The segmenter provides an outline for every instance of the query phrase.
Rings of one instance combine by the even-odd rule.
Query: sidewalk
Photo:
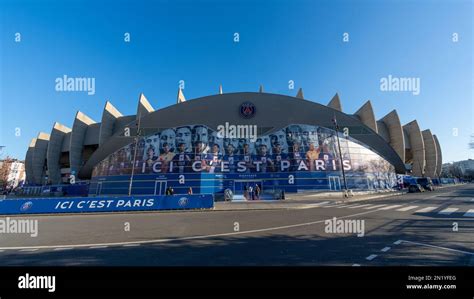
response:
[[[372,199],[380,198],[405,194],[405,191],[385,191],[383,192],[360,192],[354,193],[354,196],[347,198],[343,198],[342,192],[326,192],[293,194],[287,195],[285,200],[271,200],[249,201],[225,202],[215,202],[215,211],[249,210],[262,210],[285,209],[297,209],[302,208],[310,204],[316,204],[325,202],[329,202],[332,204],[346,203]]]

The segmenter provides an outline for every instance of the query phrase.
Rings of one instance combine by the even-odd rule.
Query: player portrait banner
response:
[[[202,172],[211,173],[241,174],[248,173],[291,172],[317,172],[340,171],[343,167],[345,171],[364,172],[374,172],[387,171],[391,165],[377,154],[368,152],[365,147],[349,136],[345,136],[330,129],[313,125],[297,124],[291,124],[281,129],[252,138],[228,138],[204,125],[193,125],[162,129],[153,134],[140,138],[139,142],[130,144],[111,154],[94,168],[93,177],[124,175],[131,174],[134,162],[134,174],[200,173]],[[341,153],[339,153],[336,134],[339,134],[341,145]],[[135,146],[137,146],[137,156],[133,159]]]
[[[214,199],[212,194],[200,194],[198,195],[140,196],[108,197],[98,197],[56,198],[10,199],[0,200],[0,215],[42,214],[71,213],[89,213],[112,212],[137,211],[179,210],[192,209],[210,209],[214,207]]]

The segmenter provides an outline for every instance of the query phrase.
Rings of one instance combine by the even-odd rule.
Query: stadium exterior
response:
[[[69,183],[71,179],[89,181],[88,195],[127,195],[131,187],[131,194],[162,194],[171,186],[177,194],[188,193],[191,187],[193,193],[210,193],[221,195],[229,189],[236,198],[244,196],[249,187],[259,186],[265,194],[311,190],[341,190],[345,185],[354,190],[390,189],[397,185],[397,174],[408,174],[418,177],[439,177],[442,163],[441,149],[437,137],[428,130],[421,131],[416,119],[403,126],[395,109],[377,121],[369,100],[354,114],[344,114],[338,94],[326,105],[305,100],[301,88],[296,97],[260,92],[222,93],[221,87],[218,94],[187,101],[179,89],[176,104],[155,111],[142,93],[139,98],[136,115],[123,116],[110,102],[106,102],[100,124],[78,111],[71,128],[55,122],[50,134],[41,133],[31,141],[26,156],[26,180],[28,185],[60,184]],[[256,126],[257,132],[256,138],[219,135],[219,127],[228,124],[233,125],[240,129]]]

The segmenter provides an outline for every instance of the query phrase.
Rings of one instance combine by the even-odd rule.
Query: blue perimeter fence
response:
[[[214,206],[214,196],[211,194],[199,194],[195,195],[174,195],[142,196],[104,197],[39,198],[15,199],[6,199],[0,200],[0,215],[44,214],[69,213],[87,213],[110,212],[139,211],[181,210],[196,209],[212,209]]]

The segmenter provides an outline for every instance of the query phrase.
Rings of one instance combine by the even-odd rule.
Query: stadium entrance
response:
[[[249,200],[258,199],[257,196],[256,191],[256,187],[257,185],[260,190],[259,195],[261,196],[263,192],[263,181],[261,180],[234,180],[234,199],[242,199]]]
[[[166,190],[167,186],[167,181],[165,180],[156,180],[155,183],[154,191],[154,195],[165,195]]]
[[[340,177],[338,176],[330,176],[328,177],[329,181],[329,186],[331,191],[339,191],[341,190],[341,186]]]

